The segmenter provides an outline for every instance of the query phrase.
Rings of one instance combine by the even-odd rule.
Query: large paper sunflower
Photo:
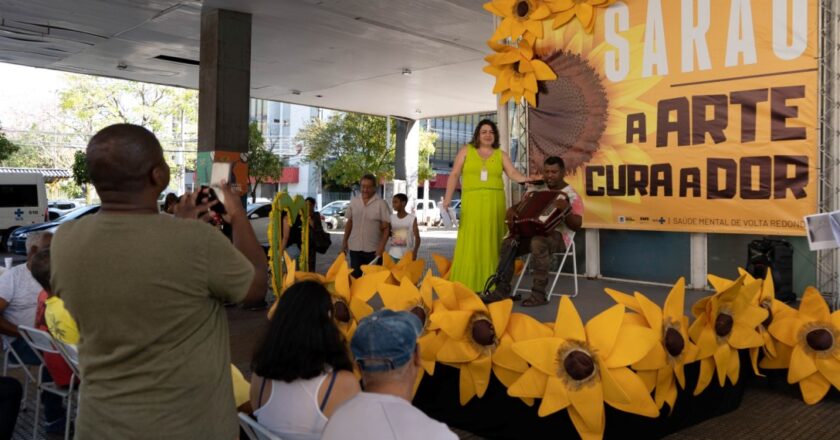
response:
[[[761,286],[759,279],[744,285],[744,274],[720,292],[700,300],[692,306],[692,311],[696,318],[689,330],[690,337],[698,346],[697,358],[700,362],[700,373],[694,395],[698,395],[707,388],[716,370],[720,387],[724,386],[727,376],[733,384],[738,383],[740,368],[739,349],[762,347],[764,341],[756,328],[768,317],[768,311],[752,303]]]
[[[798,383],[804,400],[808,404],[814,404],[821,401],[832,385],[840,391],[840,345],[837,340],[840,336],[840,310],[832,313],[821,294],[814,287],[808,287],[804,293],[797,313],[792,316],[779,317],[770,324],[770,332],[782,342],[793,347],[791,355],[787,379],[790,384]]]
[[[506,368],[516,374],[515,369],[523,370],[528,366],[511,351],[512,337],[505,333],[510,321],[513,304],[511,300],[500,301],[486,306],[476,294],[459,283],[455,283],[454,290],[458,304],[457,308],[437,311],[431,316],[432,321],[447,336],[437,354],[437,361],[460,368],[460,403],[464,405],[475,396],[482,398],[489,384],[491,370],[513,366],[514,369]],[[503,371],[498,377],[506,379],[510,377],[510,371]]]
[[[651,329],[624,322],[625,307],[620,304],[613,306],[593,318],[584,326],[571,300],[562,296],[555,322],[553,336],[514,343],[512,350],[532,366],[507,390],[510,396],[543,398],[538,411],[539,416],[546,416],[566,408],[579,434],[585,439],[598,439],[602,437],[605,426],[604,402],[624,411],[649,417],[657,417],[659,412],[644,383],[628,366],[644,358],[657,343],[657,336]]]
[[[755,367],[761,351],[764,355],[758,364],[761,368],[770,369],[788,369],[792,348],[777,340],[769,331],[769,326],[774,320],[796,315],[796,310],[775,298],[775,292],[772,272],[769,268],[764,280],[760,280],[761,288],[753,300],[753,304],[761,307],[768,311],[768,316],[757,328],[765,343],[760,347],[750,348],[751,361],[756,375],[762,375]],[[724,290],[734,281],[710,275],[709,282],[718,291]],[[743,283],[748,284],[756,280],[742,268],[738,268],[739,274],[744,277]]]
[[[497,41],[509,38],[514,41],[521,37],[527,37],[531,39],[543,37],[543,27],[541,21],[551,16],[551,11],[544,1],[540,0],[493,0],[483,5],[484,9],[503,19],[490,40]],[[530,31],[530,36],[525,34]]]
[[[500,102],[504,103],[511,99],[519,100],[524,97],[532,107],[537,107],[536,95],[538,90],[537,81],[555,80],[557,76],[546,63],[538,59],[534,59],[534,51],[526,41],[520,41],[516,47],[495,43],[491,41],[487,44],[497,52],[484,58],[491,65],[484,67],[484,71],[496,77],[493,93],[500,94]]]
[[[413,252],[409,251],[395,264],[393,258],[387,253],[383,254],[383,261],[382,266],[390,270],[394,278],[395,284],[399,284],[404,277],[407,277],[416,285],[420,280],[423,275],[423,271],[425,267],[425,259],[414,259]]]
[[[439,254],[433,253],[432,255],[432,259],[438,272],[440,278],[445,279],[449,279],[449,274],[451,267],[451,261],[445,257]]]
[[[647,356],[631,366],[645,383],[649,392],[655,390],[654,400],[660,410],[666,402],[672,412],[677,398],[677,383],[681,389],[685,388],[684,365],[694,361],[698,348],[688,339],[688,317],[684,314],[685,282],[684,278],[680,278],[671,290],[665,302],[664,308],[661,308],[641,293],[637,292],[632,296],[610,289],[605,289],[610,296],[636,313],[626,315],[624,320],[649,327],[658,334],[659,340]]]
[[[529,156],[530,165],[537,170],[547,156],[555,155],[563,158],[567,171],[572,172],[599,155],[600,163],[617,167],[629,163],[651,163],[650,155],[635,142],[627,143],[627,115],[637,113],[656,114],[656,108],[641,99],[662,80],[661,76],[642,77],[641,63],[632,63],[626,79],[615,82],[604,77],[606,52],[614,48],[605,41],[598,41],[591,35],[585,33],[578,21],[572,21],[556,31],[549,32],[534,44],[535,57],[544,60],[557,75],[558,79],[540,84],[538,112],[529,113],[529,120],[536,124],[541,117],[547,118],[556,129],[537,135],[529,135],[535,144],[548,145],[545,151],[533,150]],[[601,198],[597,203],[587,202],[587,218],[615,220],[614,206],[617,202],[640,204],[643,196],[635,194],[631,196]],[[643,39],[645,30],[643,25],[638,25],[621,34],[630,43],[630,59],[641,59],[644,50]],[[584,188],[584,172],[568,176],[568,182],[577,188]],[[646,136],[651,136],[655,129],[654,124],[648,124]],[[596,183],[606,185],[605,178],[598,176]],[[559,119],[554,112],[563,114]]]
[[[332,297],[334,312],[334,318],[339,329],[344,335],[347,341],[350,341],[359,321],[366,316],[373,312],[373,308],[366,303],[377,291],[378,286],[389,276],[388,271],[360,277],[359,279],[352,280],[350,268],[344,261],[337,272],[334,284],[334,293]]]
[[[596,8],[600,8],[607,7],[616,0],[549,0],[547,3],[554,16],[552,27],[557,28],[569,22],[572,18],[577,17],[586,32],[591,34],[594,28],[596,15]]]

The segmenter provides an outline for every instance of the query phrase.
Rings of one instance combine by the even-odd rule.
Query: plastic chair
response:
[[[576,246],[574,240],[575,232],[569,233],[570,244],[563,253],[554,253],[554,257],[562,255],[562,258],[556,272],[549,271],[549,274],[554,274],[554,278],[548,293],[549,300],[553,296],[561,296],[564,294],[555,294],[554,290],[566,260],[571,254],[573,267],[574,293],[569,297],[577,297],[579,290],[576,257]],[[531,258],[530,252],[526,259],[521,273],[518,278],[514,289],[514,293],[522,291],[530,291],[530,289],[520,289],[520,285],[526,274]]]
[[[42,380],[43,372],[46,366],[42,353],[50,353],[63,356],[56,346],[56,342],[50,333],[32,327],[21,325],[18,330],[22,338],[27,342],[41,362],[35,382],[38,390],[46,392],[60,396],[67,401],[67,409],[65,427],[65,440],[69,439],[73,389],[76,377],[75,370],[71,367],[73,373],[70,379],[70,383],[68,387],[59,386],[52,382],[45,382]],[[39,424],[40,404],[40,393],[36,393],[34,422],[33,425],[33,438],[37,438]]]
[[[251,440],[282,440],[281,438],[272,433],[266,428],[258,423],[258,422],[248,415],[240,411],[238,414],[240,425]]]

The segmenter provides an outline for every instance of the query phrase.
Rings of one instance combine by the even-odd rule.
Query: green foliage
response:
[[[418,179],[421,183],[426,180],[431,180],[435,178],[436,174],[433,170],[430,163],[430,157],[435,153],[435,144],[438,134],[433,131],[420,130],[418,175]]]
[[[251,122],[249,126],[249,148],[247,160],[250,177],[254,178],[255,183],[251,188],[251,193],[252,201],[256,201],[256,190],[260,184],[270,179],[277,180],[281,177],[285,164],[276,153],[265,147],[265,140],[260,131],[256,122]]]
[[[72,165],[72,171],[74,182],[79,186],[83,186],[90,183],[90,178],[87,167],[86,156],[84,152],[80,151],[76,151],[74,157],[74,161]]]
[[[387,118],[353,113],[345,113],[333,117],[327,121],[314,120],[299,133],[297,140],[303,142],[308,147],[307,160],[322,166],[326,178],[344,186],[353,186],[365,173],[371,173],[380,178],[393,178],[395,145],[393,135],[390,149],[386,144]]]
[[[20,148],[12,142],[6,138],[5,134],[0,129],[0,162],[4,162],[10,157],[19,151]]]

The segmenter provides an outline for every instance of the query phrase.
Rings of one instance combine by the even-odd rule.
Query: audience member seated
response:
[[[9,344],[20,357],[22,362],[28,365],[39,365],[40,361],[24,339],[20,337],[17,326],[22,325],[32,326],[35,322],[38,299],[42,287],[33,276],[31,269],[34,257],[41,250],[49,248],[52,238],[52,234],[47,232],[35,232],[29,234],[26,239],[27,259],[26,264],[18,265],[0,275],[0,331],[3,335],[4,343]],[[44,392],[41,399],[44,404],[45,428],[49,433],[64,432],[64,411],[61,397],[51,393]],[[52,380],[49,371],[42,377],[48,381]]]
[[[416,316],[408,312],[395,312],[385,308],[368,316],[361,321],[352,339],[351,350],[362,373],[364,390],[338,409],[328,423],[324,432],[323,440],[412,439],[423,440],[458,439],[445,425],[432,419],[411,404],[414,383],[421,365],[419,351],[416,340],[422,331],[422,324]]]
[[[52,293],[50,282],[50,249],[42,249],[31,260],[31,274],[43,288],[38,297],[38,305],[34,324],[37,329],[47,331],[57,340],[70,344],[77,344],[79,337],[78,330],[75,322],[64,307],[63,301]],[[62,387],[68,386],[72,375],[72,370],[58,353],[42,353],[47,368],[55,384]]]
[[[325,425],[336,409],[360,391],[359,384],[352,371],[353,367],[345,342],[333,319],[333,307],[330,294],[322,284],[312,281],[303,281],[290,286],[278,301],[278,305],[263,341],[255,353],[252,364],[251,401],[258,422],[285,440],[320,439]]]

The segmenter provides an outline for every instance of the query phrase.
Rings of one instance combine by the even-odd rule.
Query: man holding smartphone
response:
[[[52,286],[78,324],[80,335],[81,396],[76,429],[76,438],[206,438],[234,439],[238,431],[231,381],[228,324],[223,302],[254,302],[263,299],[267,286],[266,257],[255,237],[239,198],[224,184],[221,189],[232,228],[233,243],[204,221],[210,217],[209,210],[218,200],[196,204],[199,193],[188,194],[176,205],[175,216],[159,215],[157,196],[169,184],[169,169],[159,142],[149,130],[132,124],[116,124],[99,131],[88,143],[86,159],[90,177],[103,203],[99,213],[62,226],[56,234],[52,248]]]

